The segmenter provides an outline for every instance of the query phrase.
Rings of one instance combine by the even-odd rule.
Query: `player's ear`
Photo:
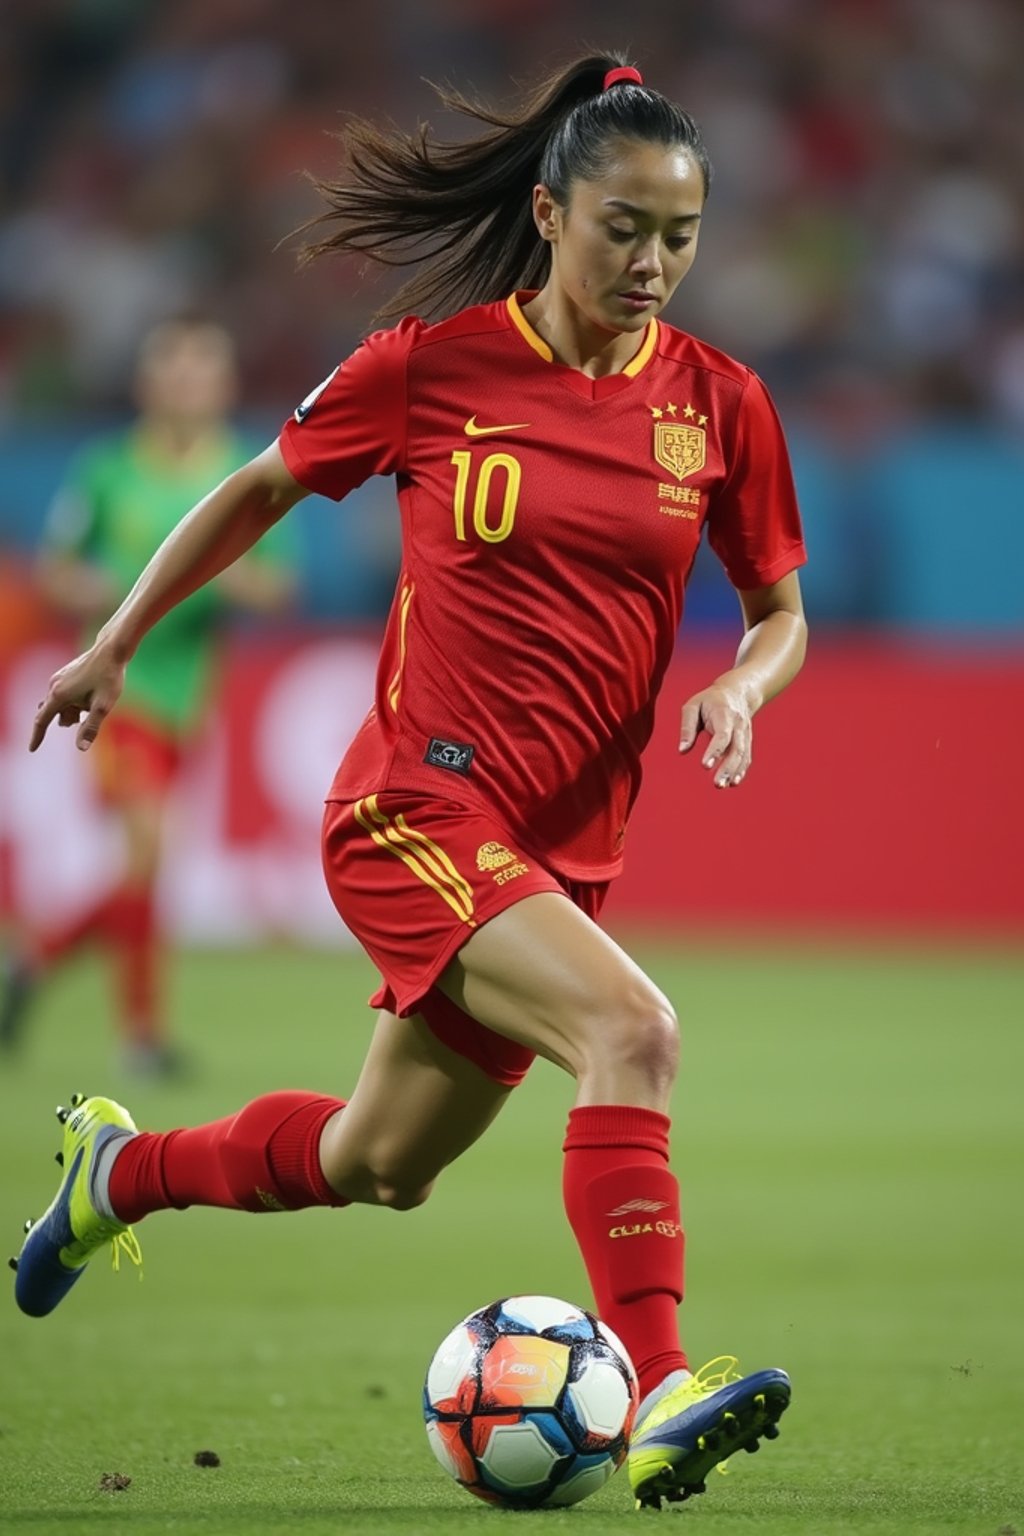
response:
[[[549,188],[542,184],[537,184],[533,190],[533,213],[536,226],[542,239],[549,242],[553,241],[556,237],[559,224],[559,208]]]

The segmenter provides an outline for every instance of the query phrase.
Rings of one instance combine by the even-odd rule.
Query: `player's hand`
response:
[[[112,660],[109,654],[94,646],[89,651],[76,658],[51,677],[46,697],[39,705],[33,724],[29,750],[34,752],[42,742],[50,725],[55,718],[63,728],[78,727],[75,746],[82,751],[88,750],[121,693],[124,676],[124,663]]]
[[[750,706],[740,689],[714,684],[689,698],[683,707],[679,751],[685,753],[692,749],[703,731],[710,737],[703,756],[702,765],[713,772],[715,785],[720,788],[735,787],[741,783],[751,764],[752,752],[752,716]]]

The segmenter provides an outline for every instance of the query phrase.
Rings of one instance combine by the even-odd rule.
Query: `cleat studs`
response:
[[[65,1125],[71,1111],[66,1107],[58,1105],[55,1111],[56,1117],[62,1125]]]
[[[781,1432],[777,1424],[768,1424],[763,1431],[764,1438],[771,1440],[775,1440],[779,1437]]]
[[[77,1092],[71,1096],[70,1103],[71,1108],[74,1109],[80,1106],[85,1101],[85,1096],[83,1093]]]
[[[697,1449],[702,1452],[707,1449],[707,1441],[706,1436],[702,1435],[697,1438]]]
[[[751,1454],[756,1453],[761,1448],[758,1440],[754,1439],[754,1440],[745,1444],[743,1448],[747,1453]]]
[[[23,1224],[23,1230],[26,1234],[30,1232],[34,1224],[34,1220],[31,1218],[27,1218]]]
[[[63,1167],[64,1165],[64,1156],[62,1151],[57,1151],[54,1159],[58,1166]]]
[[[8,1266],[12,1271],[17,1271],[18,1265],[18,1258],[12,1255],[8,1260]]]

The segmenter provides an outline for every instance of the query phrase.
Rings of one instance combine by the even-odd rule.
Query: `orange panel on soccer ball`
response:
[[[477,1475],[473,1460],[461,1436],[461,1424],[452,1422],[436,1421],[432,1427],[451,1461],[451,1465],[448,1470],[461,1481],[468,1484],[473,1482]]]
[[[484,1408],[507,1406],[541,1407],[554,1405],[566,1381],[570,1351],[567,1346],[544,1338],[518,1335],[508,1335],[497,1340],[488,1353],[482,1365],[480,1404]]]

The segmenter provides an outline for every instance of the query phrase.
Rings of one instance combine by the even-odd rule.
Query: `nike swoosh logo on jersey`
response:
[[[529,429],[530,423],[517,423],[505,425],[478,426],[475,413],[464,425],[464,434],[470,437],[476,437],[519,430]]]
[[[320,397],[339,371],[340,363],[328,376],[309,393],[293,413],[297,423],[302,424]]]

